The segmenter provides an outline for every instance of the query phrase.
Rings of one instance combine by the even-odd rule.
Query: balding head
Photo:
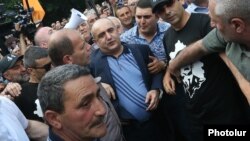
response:
[[[84,41],[84,40],[79,32],[75,30],[71,29],[62,29],[60,30],[55,32],[50,38],[48,46],[49,48],[49,55],[54,66],[58,66],[60,65],[67,64],[71,63],[81,65],[87,65],[85,64],[89,63],[90,45]]]
[[[123,32],[123,27],[120,20],[116,17],[112,16],[106,17],[109,19],[114,23],[117,29],[119,34],[121,35]]]
[[[94,24],[91,31],[95,42],[103,53],[110,55],[114,55],[115,56],[120,54],[122,50],[119,33],[115,25],[110,19],[106,18],[102,18],[102,19],[97,20]]]
[[[69,29],[65,28],[60,30],[59,30],[53,33],[50,38],[49,41],[49,43],[48,48],[53,47],[52,43],[54,43],[59,42],[63,40],[63,38],[67,38],[71,40],[72,41],[73,41],[77,38],[82,38],[81,34],[76,30],[74,29]]]
[[[80,38],[80,34],[80,33],[75,30],[71,29],[61,29],[63,30],[56,31],[50,38],[48,46],[49,50],[49,55],[52,61],[53,65],[58,66],[64,64],[63,61],[63,56],[68,55],[69,53],[69,55],[73,54],[74,50],[73,48],[73,44],[74,38]],[[78,35],[79,37],[77,37]]]
[[[35,44],[43,48],[48,48],[48,42],[50,37],[53,32],[53,29],[50,27],[43,27],[39,29],[36,33],[34,38],[35,42]]]
[[[97,30],[101,28],[102,28],[103,25],[107,23],[107,24],[111,24],[114,28],[115,26],[116,25],[112,22],[113,21],[107,18],[102,18],[98,20],[93,24],[91,31],[91,33],[94,37],[95,38]]]

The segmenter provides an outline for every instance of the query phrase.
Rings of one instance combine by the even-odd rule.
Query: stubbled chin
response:
[[[97,134],[97,137],[104,137],[102,136],[106,135],[107,131],[107,128],[105,124],[103,123],[99,125],[96,126],[98,127],[95,127],[96,129],[95,133]]]

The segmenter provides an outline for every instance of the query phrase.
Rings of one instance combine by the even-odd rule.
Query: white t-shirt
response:
[[[25,130],[28,126],[28,121],[16,105],[9,99],[5,97],[1,96],[0,97],[0,141],[29,141],[29,139],[25,131]]]

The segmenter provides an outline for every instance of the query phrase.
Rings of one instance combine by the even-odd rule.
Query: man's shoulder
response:
[[[164,32],[168,30],[170,26],[171,27],[172,26],[168,23],[163,21],[160,21],[156,24],[158,24],[159,30],[160,32]]]
[[[3,108],[3,110],[5,106],[5,109],[7,105],[10,106],[12,106],[14,103],[9,99],[4,96],[0,96],[0,108]]]
[[[101,56],[103,54],[101,53],[100,48],[96,49],[91,52],[91,57],[97,57],[97,56]],[[92,59],[92,58],[91,58]],[[94,58],[93,59],[94,59]]]
[[[204,18],[202,17],[207,18],[210,20],[210,16],[209,18],[208,14],[200,13],[191,13],[191,17],[200,18]]]
[[[135,26],[121,34],[121,39],[124,38],[134,38],[132,37],[136,36],[136,32],[138,28],[138,27],[136,24]]]

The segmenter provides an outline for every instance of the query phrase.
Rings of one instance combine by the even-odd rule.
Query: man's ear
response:
[[[242,19],[238,18],[232,18],[230,22],[232,26],[235,30],[235,32],[240,33],[244,32],[245,28],[246,28],[246,24]]]
[[[60,114],[56,112],[51,110],[47,110],[44,115],[44,117],[50,126],[51,125],[53,128],[60,129],[62,128],[61,118]]]
[[[67,55],[63,56],[63,63],[66,64],[72,64],[73,63],[73,59],[71,55]]]
[[[9,73],[8,70],[7,71],[3,73],[3,77],[8,80],[11,81],[11,78]]]
[[[40,47],[45,48],[47,48],[47,44],[49,43],[43,41],[43,42],[40,43]]]
[[[32,74],[30,73],[34,70],[32,68],[28,68],[26,69],[29,74]]]

